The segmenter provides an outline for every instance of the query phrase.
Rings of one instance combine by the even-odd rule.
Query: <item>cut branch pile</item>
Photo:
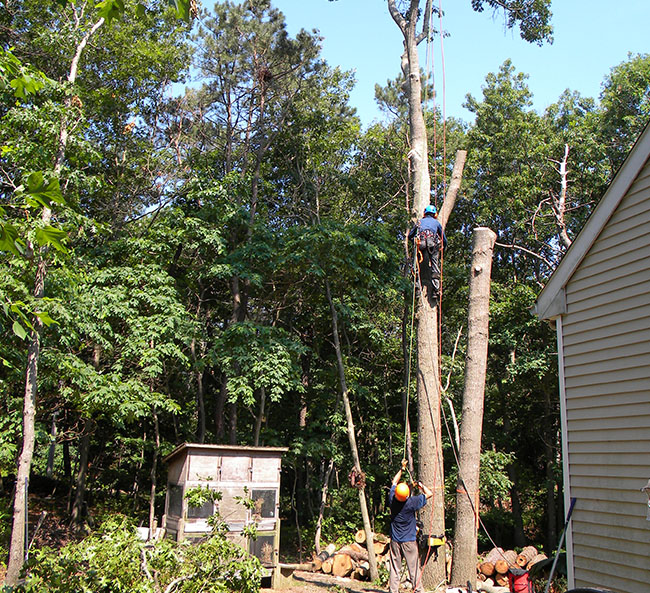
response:
[[[538,562],[547,559],[546,555],[540,554],[536,548],[532,546],[527,546],[519,553],[513,550],[504,550],[501,548],[494,548],[479,560],[477,567],[478,579],[490,585],[495,585],[501,587],[508,587],[508,572],[510,568],[525,569],[529,569]]]
[[[366,537],[365,530],[361,529],[355,535],[355,542],[338,548],[333,544],[329,545],[313,558],[310,569],[314,572],[321,572],[335,576],[352,578],[358,580],[369,580],[369,554],[366,544]],[[389,538],[382,534],[374,534],[372,547],[378,564],[386,562],[389,548]]]

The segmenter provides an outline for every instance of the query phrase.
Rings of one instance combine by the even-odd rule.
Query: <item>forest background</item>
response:
[[[265,0],[219,3],[186,26],[163,1],[149,11],[127,1],[124,14],[110,1],[93,7],[63,2],[7,1],[0,15],[0,185],[2,337],[0,387],[1,542],[7,547],[11,531],[13,485],[22,442],[26,368],[38,362],[31,491],[57,495],[65,517],[81,532],[106,513],[119,510],[145,525],[163,513],[167,469],[159,460],[181,442],[287,446],[282,475],[283,554],[299,556],[312,550],[323,485],[330,481],[321,540],[347,539],[360,527],[357,494],[346,479],[353,462],[348,449],[326,283],[336,307],[345,367],[372,520],[379,532],[387,527],[386,491],[404,453],[404,399],[416,397],[409,380],[413,285],[406,233],[410,224],[406,103],[399,78],[378,89],[375,97],[388,120],[363,128],[349,103],[354,76],[324,62],[316,33],[287,34],[282,15]],[[590,213],[648,119],[650,108],[650,55],[642,54],[613,65],[597,99],[568,90],[541,114],[534,109],[525,76],[508,61],[485,78],[481,96],[465,99],[474,122],[442,117],[426,90],[433,203],[441,204],[457,148],[469,151],[462,189],[447,228],[440,335],[444,394],[446,489],[451,495],[456,487],[452,411],[461,409],[471,234],[475,226],[488,226],[498,234],[492,276],[490,335],[481,475],[481,516],[491,538],[504,548],[532,543],[552,552],[563,520],[556,358],[553,330],[529,314],[537,294]],[[173,92],[191,71],[201,79],[179,97]],[[453,496],[448,496],[448,531],[453,536]]]

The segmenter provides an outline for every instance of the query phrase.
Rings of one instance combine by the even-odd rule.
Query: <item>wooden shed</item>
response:
[[[650,511],[646,487],[650,472],[650,129],[646,127],[611,184],[538,298],[535,311],[541,319],[554,321],[557,334],[562,431],[565,508],[569,508],[570,498],[577,498],[567,537],[569,587],[604,587],[620,593],[647,593],[650,589]]]
[[[167,535],[179,541],[190,538],[203,538],[211,529],[207,520],[217,511],[228,526],[229,532],[228,537],[245,548],[253,555],[258,557],[266,568],[278,567],[280,530],[279,507],[279,495],[282,455],[288,448],[216,445],[186,443],[181,445],[164,459],[168,464],[168,475],[164,525]],[[222,493],[222,499],[215,503],[209,502],[198,508],[189,507],[185,498],[185,492],[198,486],[211,488]],[[248,541],[241,533],[244,526],[256,521],[258,536],[255,541]],[[237,501],[237,497],[251,498],[255,503],[254,508],[249,509]]]

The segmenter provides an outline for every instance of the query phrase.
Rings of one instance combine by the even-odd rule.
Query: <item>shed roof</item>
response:
[[[564,295],[564,288],[579,265],[614,212],[650,156],[650,122],[644,129],[597,206],[553,273],[543,290],[539,294],[534,310],[536,315],[541,319],[552,319],[566,312],[566,305]]]
[[[177,447],[162,460],[166,463],[175,457],[191,449],[195,450],[214,451],[214,452],[223,451],[245,453],[283,453],[288,451],[288,447],[271,447],[226,445],[212,444],[190,443],[183,443]]]

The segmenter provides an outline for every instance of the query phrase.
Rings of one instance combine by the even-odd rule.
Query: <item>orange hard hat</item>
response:
[[[406,482],[400,482],[396,487],[395,492],[395,496],[397,500],[402,502],[406,501],[410,494],[410,488]]]

